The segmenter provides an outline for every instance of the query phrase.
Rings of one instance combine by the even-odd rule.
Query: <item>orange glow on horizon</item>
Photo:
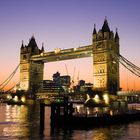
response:
[[[79,71],[79,80],[81,79],[86,81],[88,84],[88,82],[93,83],[93,76],[92,72],[93,68],[92,63],[92,59],[90,58],[84,58],[80,59],[70,60],[55,62],[49,63],[45,63],[44,72],[44,79],[52,79],[52,75],[58,71],[59,71],[61,75],[66,75],[67,73],[65,68],[65,64],[67,64],[68,70],[68,74],[72,77],[73,77],[74,71],[74,66],[75,68],[75,84],[77,84],[78,80],[77,82],[78,73]],[[140,78],[134,75],[130,72],[121,66],[120,67],[120,88],[122,88],[122,90],[130,90],[128,91],[135,90],[140,90]],[[18,71],[15,76],[10,82],[4,89],[6,91],[8,90],[19,82],[19,71]],[[9,75],[5,73],[9,73],[8,70],[6,72],[1,75],[3,75],[0,80],[0,85]]]
[[[129,71],[125,68],[121,66],[120,67],[120,87],[123,89],[121,90],[133,91],[131,90],[137,91],[135,90],[140,90],[140,77],[136,76]]]

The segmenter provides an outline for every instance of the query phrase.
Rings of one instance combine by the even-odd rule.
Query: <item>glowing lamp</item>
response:
[[[94,98],[93,98],[97,104],[98,103],[100,102],[99,97],[100,96],[96,94]]]
[[[7,95],[7,99],[11,99],[12,97],[13,96]]]
[[[16,102],[18,101],[18,96],[16,96],[12,99]]]
[[[108,94],[104,94],[103,97],[103,98],[105,102],[105,104],[109,104],[109,95]]]
[[[22,96],[21,99],[22,102],[25,102],[26,100],[25,96]]]

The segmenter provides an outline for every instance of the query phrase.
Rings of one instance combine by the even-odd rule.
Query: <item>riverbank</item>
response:
[[[58,103],[53,103],[55,104],[51,104],[50,109],[51,107],[51,126],[56,127],[60,127],[85,128],[89,128],[102,126],[107,125],[120,124],[127,123],[133,121],[139,121],[140,119],[140,110],[135,109],[132,105],[130,108],[131,109],[124,107],[126,108],[119,108],[113,109],[109,107],[91,107],[93,108],[86,107],[83,105],[80,106],[79,104],[74,106],[76,107],[74,108],[73,109],[74,105],[71,103],[62,104]],[[45,119],[44,113],[45,115],[45,106],[47,106],[43,103],[41,103],[40,106],[40,126],[42,133],[43,131],[45,126],[44,123],[45,125],[44,117]]]
[[[88,128],[101,127],[106,125],[110,125],[119,124],[129,123],[133,121],[140,121],[140,111],[134,111],[130,113],[126,113],[110,116],[112,115],[95,116],[77,116],[75,115],[70,117],[68,116],[60,116],[56,118],[51,118],[51,124],[52,126],[67,127],[71,127]]]

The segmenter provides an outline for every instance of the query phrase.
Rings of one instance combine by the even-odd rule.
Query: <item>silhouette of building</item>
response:
[[[60,85],[55,82],[51,80],[43,80],[43,92],[50,93],[56,93],[57,94],[61,92],[64,92],[64,90]]]
[[[53,74],[53,81],[62,86],[70,86],[71,82],[70,81],[71,79],[69,75],[60,76],[60,73],[59,72],[55,72],[57,73]]]

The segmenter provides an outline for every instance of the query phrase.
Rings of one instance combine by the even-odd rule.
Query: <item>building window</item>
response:
[[[27,59],[27,56],[25,55],[23,55],[23,59]]]

